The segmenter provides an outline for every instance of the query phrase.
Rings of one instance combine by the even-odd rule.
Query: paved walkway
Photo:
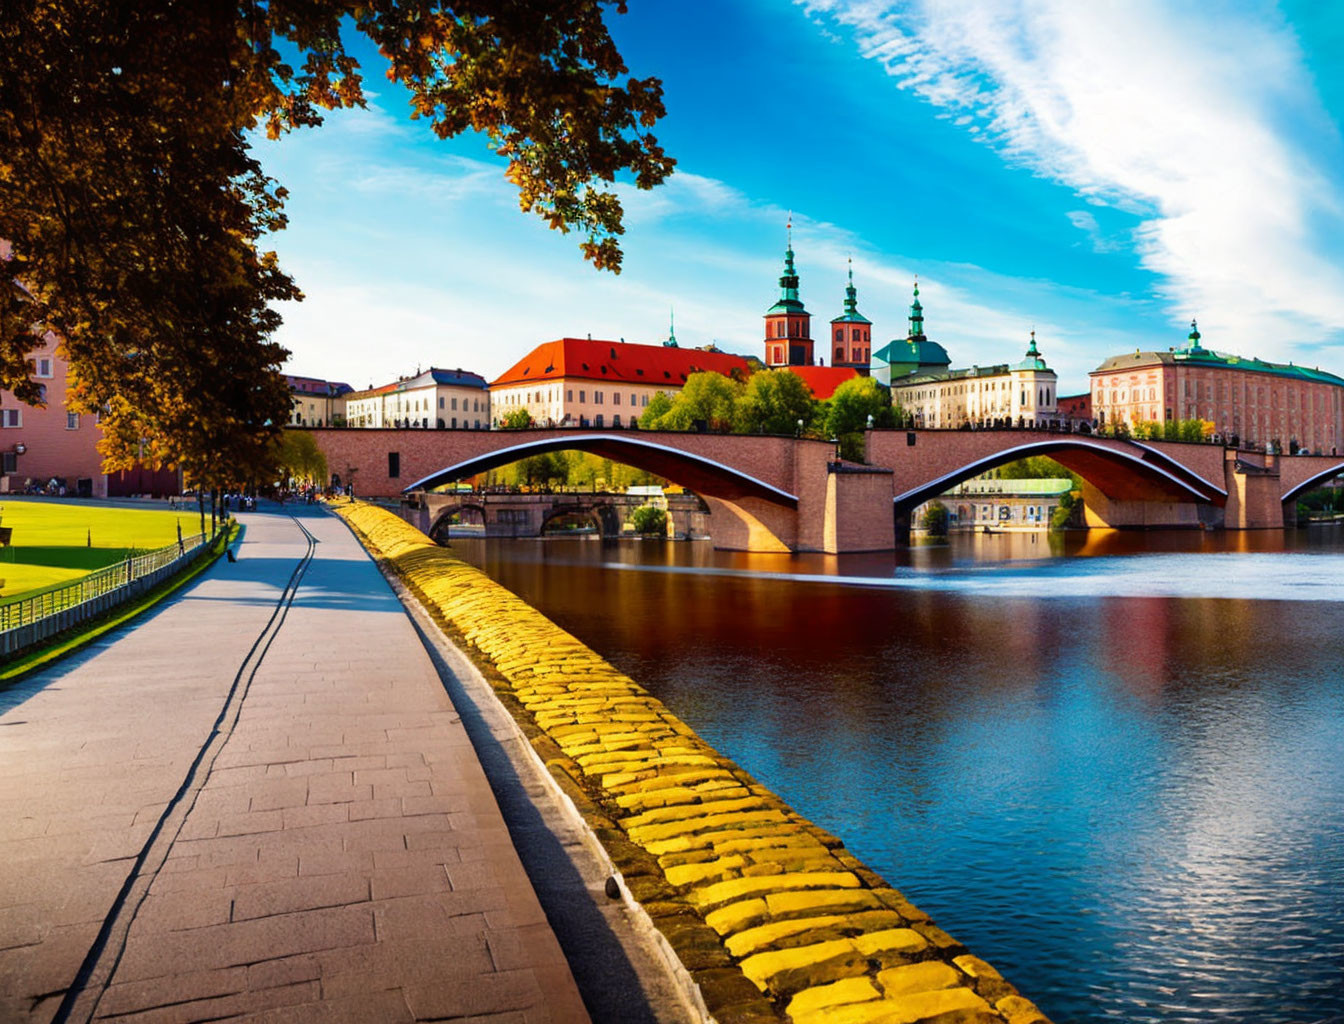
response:
[[[401,605],[341,521],[302,509],[299,521],[273,513],[244,514],[246,533],[236,565],[223,561],[134,629],[117,633],[0,697],[0,1001],[1,1021],[172,1021],[214,1019],[285,1021],[477,1020],[513,1024],[588,1020],[567,964],[532,890],[457,714]]]

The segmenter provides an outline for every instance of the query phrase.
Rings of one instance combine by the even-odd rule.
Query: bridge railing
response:
[[[165,547],[132,556],[59,587],[0,604],[0,657],[8,657],[107,611],[143,593],[174,574],[199,556],[208,538],[205,534],[197,534]]]

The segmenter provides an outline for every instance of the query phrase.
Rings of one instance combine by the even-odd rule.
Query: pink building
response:
[[[140,468],[110,475],[101,472],[102,458],[95,448],[102,434],[95,415],[71,412],[64,407],[68,385],[68,363],[57,351],[57,339],[49,333],[29,356],[37,383],[44,389],[45,407],[34,407],[18,402],[9,391],[0,391],[0,494],[22,492],[32,487],[46,488],[54,479],[71,496],[102,497],[142,494],[162,495],[181,491],[177,471]]]
[[[1281,450],[1290,450],[1292,445],[1332,455],[1344,447],[1344,379],[1319,369],[1221,354],[1205,349],[1194,321],[1186,345],[1165,352],[1141,351],[1110,358],[1090,374],[1092,410],[1098,424],[1157,422],[1200,419],[1212,423],[1217,434],[1254,446],[1273,444]]]

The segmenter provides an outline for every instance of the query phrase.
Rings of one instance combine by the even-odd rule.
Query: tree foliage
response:
[[[7,0],[0,29],[0,385],[30,404],[39,398],[27,357],[42,331],[58,334],[72,365],[71,409],[103,412],[105,467],[125,468],[137,460],[177,463],[203,483],[228,483],[265,461],[291,401],[278,370],[287,353],[268,339],[280,321],[273,304],[302,295],[259,242],[261,235],[284,227],[284,189],[266,176],[250,149],[247,132],[263,127],[270,136],[321,122],[322,111],[364,104],[362,69],[346,48],[341,29],[348,26],[372,39],[388,61],[387,77],[410,90],[413,114],[444,139],[472,129],[508,162],[505,176],[518,188],[520,205],[557,229],[580,231],[582,253],[597,267],[619,271],[622,208],[610,185],[624,172],[642,189],[661,183],[674,165],[648,131],[664,112],[659,81],[630,77],[604,23],[605,11],[626,9],[620,0],[550,0],[543,6],[504,0],[379,0],[299,0],[184,2],[180,0]]]
[[[327,460],[311,433],[303,430],[285,429],[275,443],[275,462],[284,476],[295,480],[323,485],[329,480]]]
[[[839,385],[824,406],[824,427],[827,437],[839,438],[842,457],[858,461],[864,457],[864,441],[862,433],[869,425],[879,428],[895,427],[896,420],[889,390],[870,377],[859,376],[846,381]]]
[[[504,415],[500,422],[501,427],[505,429],[526,429],[533,426],[533,419],[528,409],[524,408],[516,408]]]
[[[798,375],[787,369],[776,369],[752,374],[744,390],[734,426],[739,432],[785,434],[799,434],[811,425],[816,414],[817,404],[808,385]]]
[[[650,504],[646,504],[637,508],[631,512],[630,521],[636,532],[643,535],[666,536],[667,528],[667,514],[665,510]]]
[[[663,408],[656,394],[639,422],[645,428],[684,431],[693,429],[702,422],[710,431],[731,431],[736,421],[737,404],[743,392],[743,384],[715,372],[705,371],[689,374],[683,388],[670,399],[665,412],[655,416],[648,415],[656,406]]]

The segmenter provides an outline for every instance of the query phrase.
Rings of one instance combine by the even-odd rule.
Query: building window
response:
[[[595,404],[604,404],[604,393],[599,391],[595,391],[593,398]]]
[[[74,412],[67,412],[67,419],[66,430],[74,430],[79,428],[79,414]]]
[[[21,410],[16,408],[7,408],[5,409],[0,409],[0,427],[9,428],[17,428],[22,426],[21,414]]]
[[[842,329],[837,328],[835,332],[835,342],[841,342],[843,337]]]
[[[613,416],[613,427],[621,427],[622,425],[620,413]]]
[[[53,377],[53,369],[52,360],[48,357],[38,358],[36,365],[37,369],[36,376],[42,378],[49,378]]]
[[[579,402],[582,403],[586,402],[586,392],[583,390],[579,390]]]
[[[399,452],[388,452],[388,477],[394,479],[399,478],[400,474],[400,459]]]
[[[646,407],[649,402],[649,398],[648,394],[643,394],[641,402],[641,406]]]
[[[567,389],[566,394],[566,402],[573,402],[573,389]]]
[[[638,399],[636,393],[631,393],[630,398],[630,403],[631,407],[635,407],[638,403]]]
[[[0,464],[0,472],[7,474],[12,474],[17,473],[17,459],[18,457],[16,452],[3,452],[3,460]]]
[[[595,426],[599,428],[604,427],[604,419],[603,414],[597,414],[594,419]]]
[[[445,401],[444,396],[438,396],[438,407],[441,411],[445,406]]]

